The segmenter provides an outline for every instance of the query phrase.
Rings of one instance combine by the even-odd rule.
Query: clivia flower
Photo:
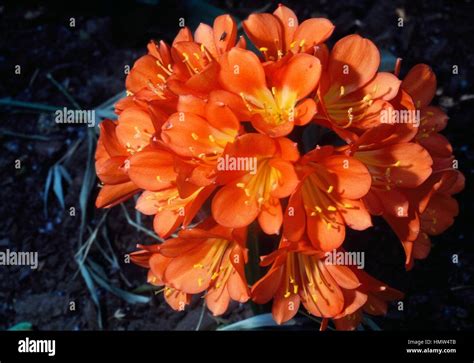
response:
[[[336,43],[330,53],[324,57],[322,75],[316,99],[318,108],[318,113],[315,121],[333,129],[345,139],[354,140],[353,136],[345,130],[349,129],[358,134],[362,131],[380,124],[381,111],[391,106],[388,102],[396,96],[401,82],[395,75],[385,72],[378,72],[380,61],[380,54],[375,44],[369,40],[354,34],[343,38]]]
[[[300,182],[295,191],[290,197],[284,219],[284,234],[290,241],[299,241],[306,232],[314,247],[323,251],[329,251],[339,247],[344,242],[346,225],[354,229],[363,230],[371,226],[371,217],[361,199],[369,192],[371,185],[371,177],[365,165],[353,157],[335,153],[334,148],[329,146],[313,150],[302,157],[296,167],[297,172],[300,176]]]
[[[171,308],[177,311],[182,311],[191,301],[191,295],[176,289],[168,285],[164,281],[163,273],[165,269],[171,260],[171,259],[164,256],[159,253],[159,245],[149,245],[151,246],[138,245],[139,250],[130,255],[131,259],[135,264],[148,269],[147,283],[148,282],[154,286],[163,287],[162,291],[166,302],[170,305]]]
[[[226,170],[218,171],[217,182],[225,185],[217,192],[212,201],[212,214],[215,220],[220,224],[227,227],[238,228],[247,226],[257,218],[261,229],[268,234],[278,234],[282,223],[283,217],[280,199],[287,197],[292,193],[298,182],[297,176],[292,163],[299,158],[299,154],[293,142],[285,138],[278,138],[274,139],[262,134],[249,133],[241,136],[233,143],[228,145],[224,154],[232,160],[254,161],[256,168],[252,170]]]
[[[370,277],[362,271],[346,266],[326,263],[324,253],[316,249],[304,240],[292,242],[283,239],[280,244],[279,249],[262,259],[262,266],[272,265],[266,275],[255,284],[252,289],[252,299],[257,303],[266,303],[273,299],[272,312],[275,321],[280,324],[290,320],[298,311],[299,305],[302,304],[312,315],[326,319],[341,319],[357,312],[368,302],[369,291],[374,290],[372,286],[365,281]],[[374,291],[384,291],[386,286],[381,285]],[[327,321],[323,323],[322,328],[326,325]]]
[[[152,274],[163,284],[172,289],[171,292],[179,292],[188,295],[192,295],[205,292],[206,304],[215,315],[222,315],[226,310],[231,300],[246,302],[250,297],[244,270],[247,259],[245,243],[246,229],[232,229],[219,226],[213,220],[207,220],[198,228],[181,231],[176,238],[169,239],[160,245],[141,247],[149,251],[153,248],[154,252],[148,261]],[[135,259],[140,258],[144,252],[140,251],[132,255]]]
[[[289,55],[275,63],[264,67],[256,55],[250,51],[238,48],[234,48],[220,58],[221,69],[219,75],[223,88],[241,97],[251,116],[252,125],[260,132],[273,137],[285,136],[293,130],[294,125],[304,125],[311,120],[316,111],[316,106],[313,100],[307,97],[317,86],[321,72],[321,66],[319,61],[316,57],[306,54]]]
[[[243,22],[243,26],[246,33],[251,40],[257,47],[267,61],[274,61],[280,59],[288,53],[314,52],[314,47],[324,43],[332,34],[335,27],[328,19],[320,18],[313,18],[306,20],[299,25],[297,17],[293,11],[287,7],[280,4],[273,14],[264,13],[260,14],[252,14]]]

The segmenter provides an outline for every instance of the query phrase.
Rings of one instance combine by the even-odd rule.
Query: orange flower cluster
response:
[[[279,324],[292,319],[301,304],[313,315],[322,318],[324,328],[332,318],[338,329],[355,329],[363,313],[385,314],[388,301],[402,298],[402,294],[370,276],[355,266],[326,263],[327,251],[343,252],[346,229],[363,230],[372,227],[372,216],[382,216],[398,235],[406,253],[406,266],[411,269],[415,259],[425,258],[430,250],[430,236],[440,234],[450,226],[458,212],[457,202],[451,197],[464,187],[464,176],[455,168],[451,144],[439,133],[445,127],[448,119],[441,109],[429,105],[436,91],[436,77],[427,65],[418,64],[400,81],[397,70],[392,73],[379,71],[380,53],[370,40],[354,35],[342,38],[330,49],[324,44],[335,28],[328,19],[310,19],[300,23],[292,10],[280,4],[273,14],[253,14],[242,23],[245,32],[259,53],[248,50],[245,37],[238,37],[237,23],[228,15],[217,16],[212,27],[202,23],[193,34],[186,27],[181,30],[171,46],[162,41],[148,43],[148,54],[137,60],[126,81],[127,96],[116,104],[117,121],[103,120],[96,155],[96,171],[103,185],[97,198],[96,207],[109,208],[140,192],[135,208],[146,215],[154,215],[154,230],[166,242],[154,245],[142,245],[132,256],[133,261],[148,269],[148,282],[163,287],[165,299],[176,310],[184,309],[194,294],[204,294],[208,308],[216,315],[224,313],[231,301],[265,303],[273,300],[273,317]],[[270,266],[266,275],[250,287],[246,281],[247,247],[247,229],[252,223],[268,235],[280,235],[280,247],[262,259],[261,266]],[[313,122],[336,133],[341,138],[341,144],[320,146],[302,155],[302,127]]]

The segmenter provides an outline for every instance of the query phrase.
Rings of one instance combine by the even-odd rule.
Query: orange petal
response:
[[[212,214],[215,220],[220,224],[227,227],[238,228],[249,225],[259,214],[259,208],[255,198],[248,198],[243,189],[232,186],[225,186],[217,192],[212,201]],[[232,208],[228,207],[232,204]]]
[[[163,126],[162,133],[162,139],[169,148],[178,154],[185,157],[197,157],[201,155],[220,153],[223,151],[221,146],[215,143],[214,139],[219,140],[223,139],[224,141],[227,139],[232,140],[229,136],[210,126],[206,119],[191,113],[180,112],[173,114]]]
[[[347,199],[358,199],[364,196],[369,191],[371,184],[371,177],[365,165],[354,158],[342,155],[333,155],[321,161],[321,164],[325,166],[330,171],[334,172],[337,182],[334,186],[338,194]],[[353,182],[357,179],[357,183]]]
[[[177,111],[180,112],[193,113],[202,117],[205,117],[205,109],[207,103],[202,99],[196,96],[189,94],[185,95],[180,95],[177,107]]]
[[[272,190],[271,195],[278,198],[284,198],[290,195],[295,189],[298,184],[298,178],[295,171],[292,163],[279,159],[273,159],[269,161],[269,165],[273,168],[277,169],[281,176],[276,187]]]
[[[344,297],[344,310],[337,316],[343,316],[353,314],[363,306],[367,302],[368,295],[357,290],[342,290]]]
[[[391,73],[385,72],[379,72],[371,81],[364,86],[353,93],[348,95],[345,99],[350,100],[358,101],[366,95],[370,94],[372,100],[373,99],[392,100],[398,94],[401,82],[396,76]]]
[[[272,310],[273,319],[279,324],[284,323],[294,317],[298,311],[300,304],[300,296],[297,294],[292,294],[285,298],[284,295],[285,291],[281,291],[277,293],[273,301]]]
[[[258,216],[258,222],[264,233],[271,235],[274,234],[278,234],[283,220],[281,205],[278,199],[275,198],[264,204],[260,213]]]
[[[191,302],[191,295],[185,293],[175,289],[171,289],[173,290],[169,293],[165,292],[164,294],[165,300],[171,308],[175,310],[176,311],[182,311],[184,307],[185,306],[190,304]]]
[[[418,237],[414,242],[413,249],[413,257],[417,259],[424,259],[428,256],[431,249],[431,241],[429,237],[426,233],[420,233]]]
[[[380,54],[374,43],[367,39],[363,38],[355,34],[344,37],[335,44],[331,52],[329,61],[328,70],[330,77],[331,86],[337,90],[343,85],[346,96],[347,95],[368,83],[375,75],[378,69],[380,62]]]
[[[448,117],[445,112],[443,112],[439,107],[429,106],[425,106],[421,111],[421,131],[425,128],[428,130],[435,128],[431,131],[441,132],[446,126],[448,121]]]
[[[390,178],[400,187],[412,188],[422,184],[431,174],[432,170],[431,167],[433,162],[429,154],[424,148],[417,144],[413,143],[402,143],[388,146],[377,150],[357,152],[355,154],[357,159],[369,165],[373,162],[376,164],[390,166]]]
[[[344,220],[348,227],[355,230],[364,230],[372,226],[371,214],[367,210],[363,202],[356,200],[341,200],[345,204],[351,204],[353,207],[341,209],[340,212]]]
[[[384,212],[391,215],[396,217],[400,217],[407,216],[409,206],[409,202],[405,194],[401,191],[397,189],[385,190],[374,188],[373,192],[377,197],[381,204]]]
[[[119,116],[118,124],[116,128],[116,134],[119,141],[124,148],[135,150],[140,150],[149,144],[152,137],[155,132],[154,125],[149,114],[144,110],[138,107],[130,107],[123,111]]]
[[[301,195],[301,192],[298,190],[291,195],[289,200],[287,209],[284,216],[284,235],[288,240],[293,241],[299,241],[302,237],[305,230],[306,224],[306,218]]]
[[[318,58],[307,54],[296,54],[288,60],[288,62],[275,73],[272,78],[272,83],[280,92],[277,93],[277,98],[281,98],[282,100],[280,104],[285,104],[283,100],[286,93],[295,93],[296,99],[299,100],[305,97],[317,87],[321,73],[321,65]]]
[[[294,121],[295,125],[301,126],[305,125],[312,120],[313,116],[316,114],[317,108],[316,104],[314,100],[310,98],[306,98],[296,106],[295,113],[295,119]]]
[[[132,181],[120,184],[112,185],[104,185],[101,189],[95,203],[97,208],[109,208],[122,202],[126,200],[135,194],[139,189]]]
[[[295,48],[300,48],[303,52],[310,51],[316,46],[326,41],[332,34],[335,28],[335,27],[330,20],[323,18],[312,18],[307,20],[300,24],[294,35]],[[302,46],[300,47],[300,43]]]
[[[162,77],[167,77],[167,75],[157,64],[157,59],[150,55],[145,55],[138,59],[135,63],[129,74],[126,79],[126,89],[131,92],[135,94],[142,89],[148,87],[150,83],[154,85],[163,83],[163,81],[158,75]]]
[[[252,42],[271,60],[275,60],[278,59],[278,51],[283,51],[284,41],[282,22],[274,15],[266,13],[260,14],[251,14],[248,19],[242,22],[245,32]]]
[[[331,275],[339,286],[345,289],[355,289],[361,285],[361,284],[355,273],[347,266],[326,264],[326,268]]]
[[[310,240],[314,247],[323,251],[330,251],[339,247],[343,243],[345,236],[345,227],[344,222],[339,213],[332,213],[335,219],[330,225],[319,216],[312,216],[307,213],[307,230]]]
[[[194,93],[202,95],[206,95],[210,92],[218,87],[218,81],[217,81],[219,70],[219,64],[214,61],[208,65],[200,72],[192,76],[185,84],[186,93]]]
[[[443,135],[436,133],[431,133],[428,137],[424,138],[420,138],[418,141],[429,153],[433,158],[448,158],[453,154],[453,149],[449,141]]]
[[[234,270],[229,278],[227,285],[227,289],[230,296],[232,300],[237,301],[243,303],[247,301],[250,297],[246,281],[242,280],[241,276]]]
[[[454,223],[454,217],[458,215],[459,211],[458,204],[456,200],[450,196],[439,193],[435,193],[432,197],[426,209],[421,217],[421,223],[422,229],[431,235],[438,235],[442,233]]]
[[[100,130],[99,143],[102,143],[107,153],[110,157],[121,156],[127,155],[127,151],[118,141],[116,134],[116,129],[117,123],[107,119],[99,124]]]
[[[431,68],[425,64],[417,64],[407,74],[402,83],[402,87],[412,98],[417,108],[421,108],[428,105],[432,100],[436,91],[436,77]]]
[[[238,95],[242,92],[246,94],[253,94],[259,90],[266,89],[266,83],[264,70],[258,58],[253,52],[238,48],[233,48],[228,53],[224,54],[220,61],[221,67],[219,79],[223,87],[229,91],[236,93]]]
[[[130,159],[130,169],[128,170],[128,174],[131,180],[140,188],[152,191],[166,188],[171,186],[177,175],[174,169],[174,158],[171,153],[163,150],[151,150],[149,151],[144,151],[134,154]]]
[[[206,304],[209,309],[213,314],[214,316],[218,316],[224,314],[227,310],[230,300],[230,295],[227,289],[227,284],[223,284],[218,287],[220,288],[213,287],[208,291],[205,298],[206,300]]]
[[[215,102],[209,101],[206,106],[206,117],[210,124],[214,127],[234,137],[236,136],[240,126],[240,123],[237,117],[228,106],[220,102]]]
[[[135,207],[137,210],[146,215],[155,215],[158,211],[158,207],[156,201],[156,199],[152,198],[154,195],[154,193],[150,191],[144,191],[137,200]]]
[[[280,268],[273,268],[268,271],[265,276],[264,276],[253,285],[251,293],[252,299],[255,303],[260,304],[264,304],[271,300],[275,294],[279,287],[282,277],[283,272],[283,268],[279,267]]]
[[[228,106],[241,121],[248,121],[250,118],[250,114],[247,109],[241,97],[233,93],[227,91],[221,90],[214,90],[209,94],[208,101],[210,103],[215,103],[219,105],[223,105]]]
[[[159,280],[154,283],[162,284],[164,283],[163,279],[165,270],[171,260],[171,259],[168,258],[158,253],[154,253],[150,258],[149,263],[150,268],[154,276],[154,277]]]
[[[172,45],[174,46],[179,42],[192,42],[193,40],[193,36],[189,28],[185,27],[181,29],[180,30],[174,40]]]
[[[298,27],[298,19],[295,13],[289,8],[281,4],[279,4],[277,8],[273,13],[277,18],[281,21],[284,38],[284,48],[285,52],[289,51],[291,42],[293,41],[294,34]]]
[[[298,149],[298,144],[287,138],[283,137],[275,139],[275,140],[279,146],[280,151],[279,154],[282,159],[287,161],[291,161],[294,162],[298,160],[300,156]]]
[[[203,291],[207,289],[211,281],[211,275],[204,269],[194,267],[196,264],[200,264],[209,251],[206,245],[202,248],[196,248],[192,250],[192,252],[173,258],[166,269],[164,275],[165,281],[175,288],[184,292],[191,294],[195,294]]]
[[[420,220],[417,214],[416,215],[403,218],[393,216],[388,214],[384,214],[384,217],[396,234],[401,241],[411,244],[409,249],[411,254],[412,242],[417,238],[420,230]],[[410,258],[409,253],[407,253],[407,261]],[[404,243],[404,248],[408,247]]]
[[[219,53],[218,54],[218,49],[214,40],[214,33],[213,29],[208,24],[200,23],[196,30],[194,34],[194,41],[197,43],[203,44],[205,47],[213,57],[217,57]]]
[[[305,302],[305,305],[311,313],[324,317],[333,317],[339,314],[342,310],[344,306],[344,298],[341,290],[336,282],[328,271],[322,261],[317,261],[317,267],[321,273],[316,276],[317,289],[315,290],[316,298],[316,311],[313,307],[310,311],[311,305],[307,302],[314,303],[312,298],[308,298]]]
[[[97,175],[101,181],[105,184],[119,184],[127,182],[130,180],[124,169],[124,165],[126,161],[127,157],[123,156],[115,157],[101,161],[102,162],[96,161],[96,171]]]
[[[215,43],[219,53],[221,54],[231,49],[235,45],[237,36],[237,25],[234,19],[230,15],[227,14],[216,17],[213,25],[214,39],[214,43]]]
[[[168,210],[164,210],[157,213],[155,216],[153,223],[154,230],[161,238],[165,238],[175,231],[182,222],[183,218],[177,212]]]

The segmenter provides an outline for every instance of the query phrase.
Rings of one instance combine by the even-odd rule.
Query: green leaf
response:
[[[102,267],[97,264],[89,258],[88,263],[91,267],[90,273],[94,280],[99,285],[108,291],[121,298],[131,304],[142,303],[148,303],[151,299],[148,297],[139,295],[128,292],[110,284],[104,271]]]
[[[61,172],[58,165],[53,166],[53,190],[63,210],[65,208],[64,195],[62,185],[62,177]]]
[[[62,176],[67,182],[69,184],[73,183],[72,182],[72,179],[70,175],[67,171],[62,165],[58,165],[59,170]]]
[[[8,331],[31,331],[33,326],[32,325],[30,322],[20,322],[9,328]]]
[[[368,327],[372,330],[376,331],[380,331],[382,330],[371,318],[364,314],[362,322]]]
[[[45,184],[43,196],[44,208],[44,212],[46,218],[47,216],[47,206],[49,191],[51,185],[53,173],[53,171],[54,165],[53,167],[49,169],[47,177]]]
[[[103,328],[102,321],[101,309],[99,300],[95,286],[95,285],[92,278],[90,273],[86,266],[84,264],[80,264],[79,268],[82,276],[91,295],[91,297],[93,301],[97,308],[98,316],[98,320],[99,328],[101,329]]]
[[[79,196],[79,202],[81,210],[81,222],[79,232],[79,241],[82,243],[83,234],[85,229],[87,209],[89,196],[94,184],[95,178],[95,171],[93,159],[93,151],[95,140],[95,135],[93,129],[88,129],[87,138],[87,148],[88,152],[87,159],[87,163]]]

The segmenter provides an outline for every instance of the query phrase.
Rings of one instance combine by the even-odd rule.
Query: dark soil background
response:
[[[387,226],[379,220],[375,229],[361,233],[351,233],[348,244],[353,249],[366,251],[366,267],[369,272],[406,293],[403,312],[392,306],[388,316],[374,319],[383,330],[436,329],[474,330],[474,254],[471,210],[473,199],[472,184],[474,151],[472,142],[474,61],[472,43],[474,6],[471,1],[322,1],[304,0],[284,3],[294,9],[301,20],[314,16],[327,17],[337,26],[329,44],[348,34],[356,32],[371,39],[384,50],[384,59],[389,65],[395,57],[403,57],[402,76],[416,63],[424,62],[432,66],[438,77],[438,92],[435,102],[446,110],[450,118],[445,134],[452,144],[461,169],[467,178],[466,189],[456,197],[460,204],[460,214],[453,226],[441,236],[433,238],[434,248],[426,260],[417,262],[412,272],[404,272],[402,247]],[[273,11],[278,3],[274,1],[247,0],[221,1],[148,1],[65,2],[61,4],[33,2],[0,2],[0,99],[10,98],[19,101],[71,107],[69,101],[45,75],[49,73],[86,109],[92,109],[124,89],[124,68],[146,52],[146,44],[150,38],[172,40],[178,29],[178,19],[183,17],[188,25],[195,26],[201,21],[209,23],[216,11],[227,12],[240,19],[245,19],[251,11]],[[0,266],[0,329],[6,329],[20,322],[29,322],[39,330],[86,330],[99,328],[97,309],[73,259],[78,247],[79,212],[74,216],[69,215],[68,208],[74,206],[79,211],[78,194],[82,183],[87,152],[85,145],[80,146],[68,168],[73,182],[64,185],[66,211],[61,208],[51,192],[48,201],[48,215],[44,214],[43,191],[49,168],[62,157],[73,143],[86,132],[83,127],[63,127],[55,124],[53,114],[0,104],[1,173],[0,178],[0,250],[39,251],[39,269]],[[163,302],[162,294],[144,293],[152,297],[150,304],[130,304],[98,286],[97,290],[104,329],[118,330],[193,329],[211,329],[223,322],[238,321],[253,314],[249,306],[232,306],[229,313],[217,320],[204,313],[200,324],[202,302],[197,298],[186,312],[175,313]],[[134,245],[139,242],[151,243],[151,239],[127,223],[120,207],[115,207],[107,219],[107,230],[120,266],[112,269],[93,245],[89,254],[103,266],[112,284],[129,292],[143,285],[146,277],[145,270],[123,262],[123,255],[134,250]],[[89,221],[97,222],[104,212],[93,209],[94,194],[90,199]],[[302,320],[306,327],[317,328],[317,323]],[[23,161],[21,170],[14,167],[17,159]],[[69,27],[70,17],[75,17],[76,27]],[[15,65],[21,65],[21,75],[15,75]],[[453,254],[459,255],[459,264],[452,263]],[[398,18],[404,18],[404,27],[397,27]],[[70,311],[70,301],[76,302],[76,311]],[[127,209],[133,214],[133,202],[128,202]],[[453,65],[457,65],[460,73],[452,74]],[[150,219],[144,219],[144,226],[151,228]]]

